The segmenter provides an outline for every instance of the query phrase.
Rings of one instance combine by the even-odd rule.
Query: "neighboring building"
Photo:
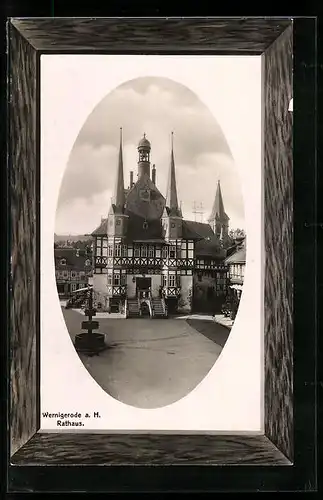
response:
[[[229,270],[229,285],[230,289],[234,291],[239,299],[240,298],[243,284],[244,282],[246,259],[246,238],[241,238],[236,240],[236,244],[228,251],[228,255],[229,254],[225,260],[225,263]]]
[[[88,281],[92,274],[92,256],[88,254],[85,250],[81,250],[73,248],[54,248],[55,264],[55,270],[57,289],[60,298],[67,298],[71,296],[71,293],[88,285]]]
[[[116,183],[113,200],[108,215],[92,233],[94,258],[93,281],[94,300],[105,309],[117,311],[125,307],[130,314],[138,315],[143,303],[151,315],[165,315],[166,305],[169,312],[189,312],[203,304],[204,309],[214,310],[216,303],[221,303],[227,291],[227,269],[224,264],[225,253],[222,244],[227,239],[229,219],[224,210],[220,184],[218,183],[213,209],[208,224],[184,220],[178,200],[177,192],[173,143],[171,150],[168,186],[165,199],[157,187],[155,164],[151,172],[150,162],[151,145],[145,135],[138,144],[138,175],[135,183],[131,171],[129,187],[124,189],[122,138],[121,133]]]

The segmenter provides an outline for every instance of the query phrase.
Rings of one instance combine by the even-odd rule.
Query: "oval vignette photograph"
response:
[[[214,366],[222,352],[234,324],[243,290],[246,259],[246,239],[243,202],[239,170],[217,118],[191,89],[168,78],[146,76],[127,81],[109,93],[97,104],[81,128],[69,156],[60,189],[56,213],[54,243],[56,285],[64,321],[76,351],[87,371],[103,390],[118,401],[137,408],[158,408],[175,403],[186,396],[199,385]]]

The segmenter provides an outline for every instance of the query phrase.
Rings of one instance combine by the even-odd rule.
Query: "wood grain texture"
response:
[[[265,227],[265,357],[265,434],[289,459],[293,458],[293,340],[293,220],[293,167],[292,144],[292,113],[287,111],[292,95],[292,27],[289,27],[263,55],[265,87],[264,92],[264,183]]]
[[[9,178],[9,195],[11,219],[11,255],[10,312],[10,376],[11,380],[10,393],[10,412],[11,452],[16,452],[37,430],[37,394],[39,390],[37,383],[36,334],[37,330],[36,313],[36,282],[37,278],[36,265],[36,136],[36,52],[13,27],[9,27],[9,67],[10,89],[9,120],[9,156],[8,160]]]
[[[254,53],[261,54],[279,35],[291,22],[285,18],[270,19],[256,18],[237,19],[231,18],[209,18],[200,19],[188,18],[184,19],[178,18],[103,18],[91,19],[63,18],[44,18],[42,19],[13,19],[12,23],[17,27],[22,35],[38,50],[44,50],[52,52],[78,50],[117,50],[131,52],[136,51],[151,52],[161,49],[167,49],[168,53],[182,51],[214,51]]]
[[[37,231],[37,203],[38,191],[36,118],[37,106],[37,51],[50,50],[53,54],[60,50],[75,51],[93,49],[93,53],[112,48],[124,51],[131,47],[148,52],[163,47],[170,53],[190,50],[205,53],[222,49],[228,53],[238,50],[258,54],[275,39],[289,21],[229,20],[206,21],[188,20],[124,20],[118,24],[113,20],[40,19],[36,20],[14,20],[9,30],[10,56],[10,177],[12,240],[11,355],[11,443],[12,462],[18,465],[63,464],[187,464],[290,464],[292,446],[291,373],[291,294],[288,288],[292,281],[291,266],[291,165],[291,116],[285,113],[291,87],[291,28],[267,50],[265,57],[265,157],[266,264],[265,303],[266,351],[266,436],[212,436],[118,435],[36,434],[39,409],[37,370],[39,366],[37,355],[37,279],[36,250],[39,246],[39,235]]]
[[[34,465],[66,465],[70,464],[97,465],[154,465],[193,464],[197,465],[246,464],[269,465],[290,465],[290,463],[282,453],[264,436],[184,435],[138,435],[76,434],[58,434],[50,433],[46,434],[38,433],[27,444],[12,457],[11,463],[17,465],[23,464]]]

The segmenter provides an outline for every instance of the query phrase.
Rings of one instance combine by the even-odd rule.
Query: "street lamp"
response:
[[[81,325],[82,329],[87,331],[80,333],[75,336],[74,346],[79,353],[85,354],[89,356],[98,355],[99,353],[107,348],[107,346],[105,343],[105,334],[97,332],[93,332],[93,330],[97,330],[99,327],[99,322],[92,319],[96,314],[96,310],[93,306],[93,287],[88,286],[87,296],[88,294],[87,307],[85,310],[85,316],[89,317],[86,321],[82,321]]]

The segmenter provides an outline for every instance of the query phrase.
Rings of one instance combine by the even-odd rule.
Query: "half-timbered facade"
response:
[[[229,277],[228,285],[239,300],[240,298],[244,281],[246,261],[246,241],[244,237],[239,240],[236,243],[225,260],[225,264],[228,269],[228,279]]]
[[[194,306],[194,289],[197,272],[204,276],[208,273],[212,278],[213,298],[225,294],[227,283],[227,268],[223,265],[224,253],[221,243],[227,233],[228,218],[224,212],[221,190],[219,183],[209,224],[184,220],[178,201],[176,181],[173,145],[171,150],[169,176],[166,198],[161,193],[156,186],[156,167],[150,168],[151,145],[145,135],[138,144],[138,170],[137,181],[133,182],[133,172],[130,173],[130,183],[128,189],[124,187],[122,136],[121,132],[118,165],[114,195],[108,215],[93,232],[93,282],[94,298],[102,307],[111,311],[124,310],[130,315],[139,315],[143,303],[151,316],[162,316],[171,311],[191,311]],[[216,199],[221,195],[221,200]],[[217,230],[214,234],[213,227]]]
[[[88,285],[89,280],[92,276],[92,256],[88,254],[85,250],[73,248],[63,248],[59,247],[54,249],[55,267],[55,273],[57,289],[60,298],[69,298],[73,292],[83,288]]]

